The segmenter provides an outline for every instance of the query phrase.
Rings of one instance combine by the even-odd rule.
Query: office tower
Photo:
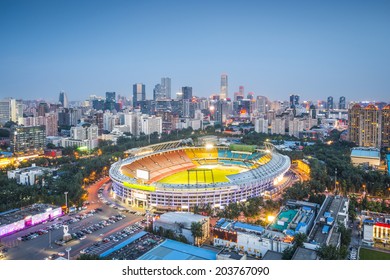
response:
[[[138,83],[133,85],[133,106],[134,108],[140,106],[142,101],[145,101],[146,99],[145,85],[141,83]]]
[[[111,102],[115,103],[116,101],[116,93],[114,92],[106,92],[106,102],[109,103],[107,102]]]
[[[106,99],[104,105],[104,109],[107,110],[111,111],[114,110],[119,110],[119,104],[116,103],[116,93],[114,92],[106,92]]]
[[[156,84],[153,90],[153,100],[155,101],[160,100],[162,99],[161,94],[161,84]]]
[[[300,99],[299,95],[295,95],[294,94],[290,95],[290,108],[292,108],[298,105],[299,105],[299,97]]]
[[[45,146],[45,139],[46,135],[45,130],[45,126],[31,126],[27,127],[23,126],[12,126],[10,134],[10,143],[11,151],[16,155],[20,155],[25,153],[32,154],[39,154],[43,153],[43,150]]]
[[[258,112],[258,113],[265,114],[268,110],[268,98],[264,96],[257,96],[255,105]]]
[[[312,119],[316,119],[316,112],[317,114],[316,109],[313,103],[312,105],[311,103],[309,111],[310,114],[309,114]]]
[[[222,74],[221,77],[220,95],[220,97],[221,100],[228,98],[228,76],[226,74]]]
[[[330,95],[327,99],[327,109],[329,110],[333,110],[334,108],[334,104],[332,95],[331,97]]]
[[[171,99],[171,79],[167,77],[163,78],[161,78],[161,92],[165,100],[166,99]]]
[[[244,93],[245,95],[244,90],[244,86],[239,86],[239,95],[243,97],[244,97]]]
[[[69,107],[67,94],[64,92],[60,92],[59,97],[59,101],[61,104],[63,108],[67,108]]]
[[[390,104],[381,109],[381,131],[382,133],[381,138],[382,142],[381,146],[384,147],[389,148],[390,146]]]
[[[192,87],[186,86],[184,87],[182,87],[182,92],[184,101],[185,100],[192,100]]]
[[[339,100],[339,109],[346,109],[346,100],[344,96],[341,96]]]

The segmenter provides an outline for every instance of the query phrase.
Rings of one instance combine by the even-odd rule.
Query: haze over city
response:
[[[84,100],[91,94],[102,95],[107,91],[114,91],[119,95],[131,96],[133,83],[145,83],[147,98],[152,98],[153,87],[163,76],[172,77],[172,93],[179,91],[182,86],[192,86],[195,96],[205,97],[219,92],[219,78],[222,73],[229,74],[229,98],[242,84],[247,91],[274,99],[287,99],[290,94],[299,94],[303,100],[325,99],[329,95],[344,96],[349,100],[388,100],[390,85],[388,77],[390,61],[389,47],[390,39],[390,3],[386,1],[349,1],[341,3],[337,1],[299,1],[278,3],[261,1],[232,2],[220,1],[183,3],[179,1],[117,1],[113,2],[97,1],[1,1],[0,6],[0,36],[2,43],[0,49],[0,97],[10,97],[28,99],[42,98],[51,101],[57,101],[60,90],[66,91],[70,100]]]

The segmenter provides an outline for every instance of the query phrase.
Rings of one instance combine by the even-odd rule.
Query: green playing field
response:
[[[188,184],[188,176],[190,176],[190,184],[196,184],[198,179],[198,183],[213,183],[211,171],[202,172],[207,168],[200,166],[199,167],[191,170],[200,170],[197,172],[192,172],[182,171],[171,175],[164,178],[159,181],[160,183],[171,184]],[[245,169],[238,167],[228,167],[216,166],[207,170],[213,170],[214,183],[229,182],[227,175],[236,174]]]

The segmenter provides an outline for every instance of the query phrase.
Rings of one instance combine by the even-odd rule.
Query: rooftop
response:
[[[38,214],[46,212],[47,209],[52,208],[56,208],[56,206],[54,206],[46,204],[34,204],[34,205],[20,209],[19,208],[3,212],[0,213],[0,226],[10,224],[24,219],[28,216],[32,216]]]
[[[294,254],[292,258],[292,260],[315,260],[317,259],[317,255],[315,250],[308,249],[306,248],[298,247]]]
[[[203,249],[201,248],[186,244],[176,241],[168,239],[162,243],[158,246],[154,248],[137,259],[140,260],[216,260],[217,253],[212,251]]]
[[[351,152],[351,157],[358,157],[371,158],[380,159],[380,152],[378,149],[374,148],[364,148],[360,147],[358,148],[353,148]]]
[[[168,212],[161,215],[159,220],[158,221],[162,223],[170,223],[168,224],[175,223],[182,223],[185,227],[190,227],[192,223],[201,222],[208,218],[208,217],[197,214],[196,214],[189,212]]]
[[[269,249],[263,257],[262,260],[282,260],[282,253],[275,252],[270,250]]]
[[[290,209],[288,210],[284,210],[280,212],[274,223],[270,226],[271,228],[282,232],[287,229],[287,228],[289,224],[294,218],[298,211],[296,210]]]

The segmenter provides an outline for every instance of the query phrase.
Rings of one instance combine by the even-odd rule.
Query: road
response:
[[[64,232],[62,227],[53,230],[46,234],[41,235],[34,239],[26,241],[19,241],[17,238],[25,235],[31,232],[34,232],[54,224],[59,223],[72,218],[72,215],[65,215],[57,220],[43,224],[37,225],[3,238],[0,242],[8,248],[6,255],[6,259],[24,260],[42,260],[53,254],[64,252],[67,247],[71,247],[70,258],[76,258],[81,250],[91,245],[95,242],[134,223],[143,219],[145,217],[126,213],[122,213],[127,217],[113,224],[86,235],[85,240],[73,240],[69,242],[64,246],[59,246],[53,242],[62,238]],[[103,186],[108,187],[109,178],[106,177],[87,188],[88,192],[88,199],[90,203],[87,210],[82,211],[78,214],[88,212],[92,209],[100,208],[104,211],[98,211],[92,216],[69,225],[69,234],[79,231],[81,229],[99,222],[119,213],[119,211],[107,205],[99,200],[98,195],[99,188]],[[104,191],[102,196],[108,196],[108,192]]]

